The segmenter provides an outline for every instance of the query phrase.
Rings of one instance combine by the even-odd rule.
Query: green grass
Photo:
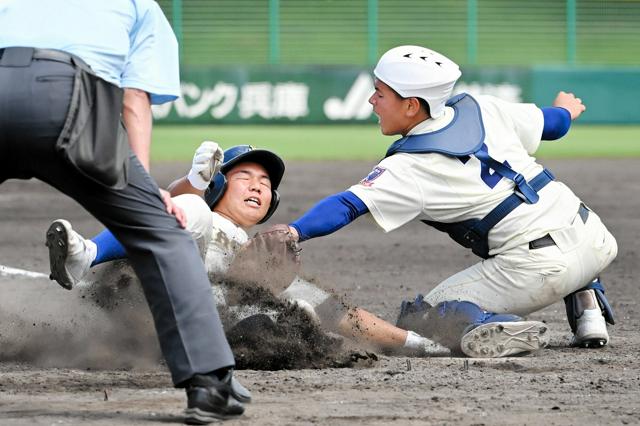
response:
[[[640,126],[636,125],[574,125],[563,139],[556,141],[546,141],[536,155],[543,158],[609,158],[640,157]]]
[[[377,125],[213,125],[207,126],[159,125],[154,128],[152,151],[152,161],[190,161],[194,151],[201,141],[207,139],[218,141],[224,148],[240,144],[251,144],[257,147],[270,149],[276,151],[286,160],[376,160],[382,157],[386,149],[396,138],[381,135]],[[535,155],[541,158],[635,157],[640,157],[640,126],[588,125],[575,125],[562,140],[545,142]]]

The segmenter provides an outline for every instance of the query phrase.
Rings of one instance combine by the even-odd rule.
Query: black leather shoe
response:
[[[233,370],[231,368],[225,376],[221,381],[224,383],[229,385],[231,389],[230,394],[237,400],[242,403],[249,403],[252,401],[252,397],[251,392],[240,383],[233,375]]]
[[[188,405],[185,411],[185,423],[190,424],[201,425],[208,424],[217,420],[223,420],[236,418],[242,415],[244,411],[244,405],[235,398],[234,398],[231,384],[232,377],[228,373],[225,379],[229,376],[228,380],[229,384],[222,381],[211,375],[196,375],[190,379],[186,387],[186,391],[188,400]]]

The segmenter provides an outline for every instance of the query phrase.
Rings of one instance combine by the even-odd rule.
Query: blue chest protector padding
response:
[[[396,153],[438,153],[463,159],[471,154],[500,176],[514,182],[517,190],[504,200],[483,218],[453,223],[444,223],[432,221],[422,221],[425,223],[449,234],[452,239],[467,248],[471,249],[477,255],[485,259],[489,257],[488,236],[490,230],[502,219],[522,203],[534,204],[539,200],[538,191],[554,179],[553,173],[546,169],[529,181],[512,169],[506,162],[502,163],[490,157],[484,145],[485,132],[480,109],[475,99],[464,93],[448,99],[446,105],[453,108],[455,114],[453,120],[445,128],[426,134],[405,136],[392,144],[386,153],[387,157]]]
[[[437,131],[425,134],[406,136],[394,142],[387,151],[386,157],[398,152],[411,153],[427,153],[432,152],[459,157],[474,154],[479,150],[484,142],[485,132],[480,109],[474,98],[464,93],[447,100],[446,106],[453,107],[455,114],[453,120],[445,127]]]

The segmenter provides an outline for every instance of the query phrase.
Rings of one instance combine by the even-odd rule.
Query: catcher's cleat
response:
[[[461,349],[465,355],[475,358],[494,358],[534,352],[548,345],[549,335],[547,327],[544,323],[535,321],[510,321],[508,322],[496,322],[483,324],[476,327],[464,334],[461,340]]]
[[[609,337],[605,321],[600,309],[596,308],[597,309],[585,309],[580,317],[576,318],[576,330],[571,342],[571,346],[575,347],[590,348],[601,348],[607,345],[609,341]]]
[[[244,405],[233,396],[238,393],[233,390],[232,377],[231,371],[221,380],[211,375],[196,375],[190,379],[186,387],[186,391],[188,400],[188,404],[185,410],[185,423],[190,424],[201,425],[208,424],[215,421],[237,418],[244,413]],[[243,388],[246,393],[249,392]]]
[[[49,249],[50,269],[51,270],[50,279],[56,281],[64,288],[70,290],[84,277],[89,270],[92,262],[96,255],[97,249],[96,244],[89,240],[86,240],[73,230],[69,222],[62,219],[58,219],[51,224],[46,234],[46,245]]]
[[[609,341],[609,336],[607,330],[606,321],[614,325],[613,312],[604,294],[604,289],[599,279],[596,279],[585,287],[565,297],[565,302],[567,313],[567,317],[573,333],[573,337],[571,341],[570,345],[574,347],[591,348],[601,348],[607,345]]]

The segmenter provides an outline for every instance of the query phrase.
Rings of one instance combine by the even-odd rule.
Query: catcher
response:
[[[311,319],[327,330],[378,348],[414,353],[443,349],[441,347],[411,331],[400,329],[362,309],[349,306],[341,300],[299,277],[300,251],[287,226],[277,227],[250,240],[246,231],[253,226],[267,221],[277,209],[280,198],[278,191],[285,169],[283,161],[274,153],[247,145],[234,146],[223,152],[216,142],[204,141],[195,152],[192,167],[188,174],[172,182],[168,188],[175,204],[182,209],[186,218],[186,225],[202,254],[211,281],[214,298],[219,306],[226,306],[233,317],[228,319],[227,328],[256,313],[266,314],[275,319],[277,312],[267,312],[255,306],[234,306],[228,295],[230,282],[252,283],[267,288],[281,299],[294,303],[308,313]],[[92,239],[86,239],[72,229],[68,221],[60,219],[53,222],[47,233],[47,244],[49,248],[51,277],[68,290],[81,282],[88,283],[88,274],[92,266],[126,257],[126,251],[107,228]],[[67,238],[61,242],[54,239],[61,233],[50,230],[63,227]]]
[[[443,55],[421,46],[399,46],[386,52],[375,67],[375,90],[369,100],[383,134],[403,136],[390,146],[385,156],[363,180],[343,192],[326,197],[289,225],[301,241],[333,233],[366,213],[387,233],[415,219],[448,233],[457,242],[483,259],[439,284],[424,297],[403,305],[398,325],[407,327],[471,357],[499,357],[536,351],[548,344],[547,325],[537,321],[525,321],[519,316],[529,314],[564,299],[573,336],[572,345],[582,347],[603,347],[609,340],[606,323],[614,324],[614,319],[599,276],[618,254],[616,241],[595,212],[590,209],[565,185],[532,157],[542,140],[556,140],[563,136],[586,108],[572,93],[559,92],[552,107],[539,108],[534,104],[509,103],[490,96],[452,95],[454,85],[461,75],[458,65]]]

